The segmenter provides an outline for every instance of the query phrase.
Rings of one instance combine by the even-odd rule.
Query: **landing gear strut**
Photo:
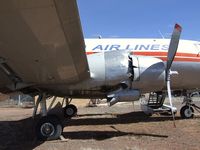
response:
[[[35,118],[39,104],[40,104],[41,110],[41,116],[42,116],[39,120],[36,125],[36,134],[38,139],[41,140],[53,140],[58,139],[61,135],[63,131],[63,127],[61,121],[59,117],[55,115],[48,115],[47,112],[48,112],[47,110],[46,101],[47,97],[45,93],[41,93],[43,94],[40,94],[36,102],[35,107],[33,113],[33,118]],[[53,101],[55,101],[54,99]],[[51,105],[50,106],[51,108]]]

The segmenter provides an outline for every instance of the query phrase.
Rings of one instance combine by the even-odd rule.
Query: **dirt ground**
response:
[[[35,123],[31,117],[33,109],[11,108],[0,108],[0,150],[15,149],[24,149],[29,150],[33,149],[40,150],[92,150],[143,150],[153,149],[166,150],[172,149],[183,150],[194,149],[198,150],[200,145],[200,119],[197,115],[194,119],[184,120],[180,119],[179,112],[176,116],[176,128],[174,128],[170,116],[163,116],[156,114],[150,117],[146,116],[143,112],[140,111],[139,105],[135,105],[133,110],[133,105],[130,103],[119,104],[110,108],[106,106],[90,107],[84,107],[82,101],[78,111],[78,116],[65,121],[66,126],[63,135],[68,141],[62,142],[61,140],[41,142],[36,140],[34,132],[34,125]],[[180,103],[175,104],[180,106]]]

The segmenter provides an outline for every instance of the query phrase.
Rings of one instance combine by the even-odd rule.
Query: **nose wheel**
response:
[[[181,118],[185,119],[189,119],[194,117],[194,109],[190,106],[186,105],[182,107],[180,111]]]
[[[77,107],[75,105],[71,104],[70,104],[64,107],[64,115],[66,118],[70,118],[75,116],[77,113]]]

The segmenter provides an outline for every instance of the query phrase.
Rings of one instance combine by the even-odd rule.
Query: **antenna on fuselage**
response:
[[[98,34],[94,34],[93,36],[92,34],[92,37],[100,39],[102,39],[102,35]]]
[[[165,40],[165,38],[161,31],[159,29],[158,31],[161,36],[163,40],[164,38]]]
[[[102,36],[100,35],[98,35],[98,39],[102,39]]]

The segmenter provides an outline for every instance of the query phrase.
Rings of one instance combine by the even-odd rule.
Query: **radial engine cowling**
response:
[[[165,85],[165,63],[160,59],[153,57],[148,57],[142,56],[134,57],[133,55],[132,59],[133,58],[134,72],[134,80],[132,83],[132,87],[135,89],[140,89],[141,92],[158,91],[162,90]]]
[[[130,63],[129,61],[131,57],[132,59],[133,69],[134,75],[132,80],[131,78],[132,86],[130,86],[134,89],[138,89],[141,91],[158,91],[162,90],[165,85],[165,63],[160,59],[154,57],[144,56],[139,56],[129,55],[128,57],[127,53],[123,52],[110,52],[104,55],[105,59],[105,80],[107,85],[114,85],[120,82],[128,81],[130,78],[129,72],[130,68],[129,67]]]

